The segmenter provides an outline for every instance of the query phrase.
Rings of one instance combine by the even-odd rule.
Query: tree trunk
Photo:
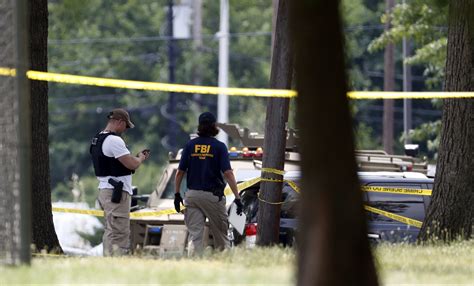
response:
[[[300,132],[300,142],[302,162],[302,185],[301,208],[298,244],[298,285],[377,285],[376,273],[367,237],[366,217],[362,206],[362,194],[358,181],[354,151],[350,113],[348,105],[341,23],[339,15],[339,1],[300,0],[291,2],[292,6],[290,20],[296,58],[295,62],[298,110],[297,121]]]
[[[431,203],[427,211],[427,215],[419,236],[419,240],[424,241],[440,238],[445,241],[455,240],[459,237],[467,240],[472,236],[473,219],[474,163],[474,99],[444,99],[443,106],[442,129],[434,188]],[[474,91],[474,22],[473,18],[474,4],[471,0],[456,0],[450,2],[448,26],[448,44],[445,86],[446,91]]]
[[[390,99],[384,99],[383,128],[383,146],[385,151],[390,154],[393,154],[394,132],[394,100]],[[395,76],[394,53],[394,44],[389,42],[385,48],[384,57],[384,91],[395,91]],[[393,9],[394,5],[394,0],[386,0],[386,12],[387,14]],[[385,22],[385,31],[389,30],[391,25],[390,21]]]
[[[32,224],[33,242],[37,250],[47,249],[49,251],[62,252],[55,230],[52,217],[51,192],[49,166],[48,127],[48,83],[41,81],[30,81],[31,95],[32,139],[32,216]],[[33,1],[29,1],[29,12],[30,20],[29,24],[30,32],[30,48],[31,70],[46,71],[48,62],[47,51],[48,25],[48,13],[47,0],[37,0]]]
[[[267,111],[265,127],[264,155],[263,160],[263,168],[271,168],[280,170],[284,170],[286,139],[286,124],[288,120],[289,106],[289,99],[281,98],[269,98],[267,104]],[[287,89],[291,88],[291,82],[293,71],[293,60],[292,45],[289,39],[288,19],[289,15],[289,0],[279,0],[277,13],[273,13],[277,17],[276,21],[273,45],[271,78],[270,79],[270,87],[278,89]],[[259,203],[258,228],[257,241],[258,245],[267,245],[278,244],[279,240],[280,210],[282,205],[278,204],[281,201],[282,183],[263,181],[261,184],[261,195],[262,199]],[[262,177],[274,179],[282,180],[284,176],[271,173],[263,173]]]
[[[23,214],[24,206],[21,199],[28,199],[21,196],[24,189],[23,179],[27,180],[21,171],[24,164],[20,164],[25,153],[19,146],[25,147],[20,144],[20,99],[26,100],[27,96],[21,97],[23,78],[3,75],[0,78],[0,198],[0,264],[11,264],[28,263],[29,257],[25,260],[23,256],[24,250],[24,244],[28,243],[29,235],[24,232],[25,218]],[[19,61],[24,51],[20,34],[21,13],[18,8],[24,2],[10,0],[0,2],[0,68],[17,68],[24,67]]]

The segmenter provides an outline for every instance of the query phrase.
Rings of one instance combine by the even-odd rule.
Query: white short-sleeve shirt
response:
[[[127,148],[122,138],[114,135],[109,135],[104,141],[102,145],[102,151],[105,156],[109,157],[118,158],[131,153]],[[109,177],[117,180],[123,182],[123,190],[128,192],[131,196],[133,194],[132,189],[132,175],[127,175],[123,176],[115,177],[113,176],[97,177],[99,181],[98,189],[106,189],[104,188],[110,189],[114,187],[108,183]],[[104,131],[100,133],[105,133]]]

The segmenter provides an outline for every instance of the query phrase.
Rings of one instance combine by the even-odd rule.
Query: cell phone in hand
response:
[[[150,153],[150,149],[145,149],[141,151],[143,152],[141,153]]]

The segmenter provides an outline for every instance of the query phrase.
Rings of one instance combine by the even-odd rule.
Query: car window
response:
[[[285,184],[282,191],[282,201],[284,202],[281,207],[281,217],[284,218],[295,218],[297,214],[298,204],[299,199],[300,195],[289,185]],[[295,181],[295,182],[299,188],[299,181]]]
[[[166,186],[160,198],[163,199],[174,199],[175,187],[175,177],[177,170],[175,169],[172,174],[166,185]],[[184,197],[185,192],[187,191],[187,187],[186,176],[184,176],[180,187],[180,191],[182,196]]]
[[[423,196],[374,192],[367,192],[367,196],[368,200],[367,204],[372,207],[385,211],[420,221],[424,221],[425,211]],[[383,183],[373,183],[368,186],[377,186],[399,188],[422,189],[422,185],[414,184],[407,185],[398,183],[399,184]],[[385,216],[371,212],[367,212],[369,220],[388,223],[400,223]]]

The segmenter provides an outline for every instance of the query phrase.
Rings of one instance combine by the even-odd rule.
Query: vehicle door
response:
[[[377,236],[380,240],[394,242],[415,241],[419,232],[419,228],[415,226],[401,222],[395,219],[388,217],[386,214],[393,214],[423,222],[425,215],[425,209],[424,196],[417,195],[383,192],[379,192],[367,191],[365,195],[367,205],[387,213],[384,214],[376,213],[372,211],[367,211],[369,234]],[[373,186],[391,188],[416,189],[421,189],[425,188],[426,184],[408,183],[403,183],[374,182],[365,184],[368,186]]]

